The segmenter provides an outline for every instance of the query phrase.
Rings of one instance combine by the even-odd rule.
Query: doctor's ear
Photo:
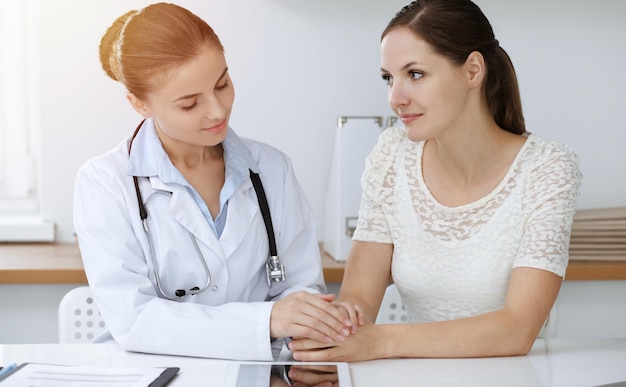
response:
[[[129,101],[131,105],[139,114],[145,118],[149,118],[151,115],[149,110],[144,101],[141,100],[131,93],[127,93],[127,98]]]

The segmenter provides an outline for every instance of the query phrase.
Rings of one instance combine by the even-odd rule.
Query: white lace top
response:
[[[511,270],[516,267],[531,267],[551,271],[563,277],[568,261],[569,235],[581,179],[577,156],[568,146],[529,135],[505,177],[491,193],[476,202],[452,208],[441,205],[430,193],[423,180],[421,162],[424,142],[415,143],[407,139],[404,129],[390,128],[383,133],[367,160],[362,180],[363,193],[354,240],[394,244],[392,274],[412,322],[440,321],[471,316],[498,309],[503,306]]]

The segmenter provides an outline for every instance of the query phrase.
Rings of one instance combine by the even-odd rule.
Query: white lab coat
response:
[[[131,351],[241,360],[273,360],[269,327],[272,302],[294,291],[325,292],[315,221],[304,194],[297,181],[289,158],[271,146],[247,139],[241,139],[258,167],[268,201],[276,237],[278,253],[286,271],[286,281],[267,286],[265,266],[269,250],[267,235],[254,189],[249,178],[242,183],[230,199],[225,227],[219,240],[208,224],[189,192],[180,185],[163,183],[158,177],[139,178],[140,189],[148,212],[148,220],[159,264],[160,280],[166,293],[172,295],[176,289],[202,288],[206,282],[206,274],[190,239],[189,232],[194,235],[210,271],[211,283],[208,290],[198,295],[188,295],[176,301],[165,300],[158,294],[148,239],[141,223],[133,180],[128,174],[128,138],[110,152],[87,162],[77,173],[74,203],[74,223],[88,281],[110,334],[125,349]]]

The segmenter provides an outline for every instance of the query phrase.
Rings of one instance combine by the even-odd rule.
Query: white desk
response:
[[[401,359],[356,363],[350,365],[353,383],[355,387],[370,386],[403,386],[416,385],[439,386],[534,386],[557,387],[596,386],[604,384],[626,381],[626,339],[588,339],[578,340],[556,339],[541,339],[536,342],[529,356],[465,359]]]
[[[380,360],[350,364],[353,387],[408,386],[420,385],[435,386],[508,386],[585,387],[626,381],[626,339],[560,339],[538,340],[528,356],[472,359],[404,359]],[[195,386],[223,386],[218,369],[223,370],[226,361],[207,359],[127,353],[114,344],[9,344],[0,346],[0,364],[4,365],[15,362],[34,362],[79,365],[136,366],[177,366],[182,369],[172,383],[172,387]]]

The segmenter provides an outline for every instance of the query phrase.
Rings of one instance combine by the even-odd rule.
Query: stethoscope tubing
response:
[[[202,264],[206,274],[207,278],[205,286],[202,288],[195,287],[187,291],[180,289],[176,290],[174,297],[167,295],[163,289],[159,275],[159,267],[156,257],[154,245],[149,228],[147,219],[148,213],[143,201],[139,185],[137,176],[133,176],[135,190],[136,192],[139,213],[143,228],[147,235],[154,272],[158,291],[164,297],[170,300],[176,300],[187,295],[193,295],[201,293],[207,290],[211,283],[211,277],[209,268],[193,234],[188,231],[191,240],[198,257]],[[280,262],[277,250],[271,217],[267,200],[262,183],[258,174],[250,170],[250,175],[264,222],[268,237],[270,254],[266,263],[266,274],[268,286],[272,287],[272,282],[286,281],[285,268]],[[131,138],[129,145],[129,155],[132,146],[132,142],[145,122],[145,118],[140,123],[135,130]],[[158,193],[166,195],[163,191]]]
[[[159,266],[156,257],[153,241],[147,219],[147,212],[142,202],[141,207],[146,216],[141,219],[144,231],[145,231],[148,239],[150,251],[151,259],[153,265],[156,282],[159,293],[164,297],[170,300],[176,300],[186,295],[193,295],[201,293],[207,290],[211,283],[211,278],[210,271],[194,236],[189,231],[188,233],[191,241],[195,249],[196,254],[204,269],[207,278],[205,286],[202,288],[192,288],[187,291],[180,289],[176,290],[175,294],[173,297],[166,294],[162,287],[159,272]],[[138,200],[142,201],[140,191],[136,191],[139,193]],[[158,192],[154,194],[161,194],[167,196],[167,194],[163,192]],[[137,183],[137,177],[134,175],[135,183]]]

